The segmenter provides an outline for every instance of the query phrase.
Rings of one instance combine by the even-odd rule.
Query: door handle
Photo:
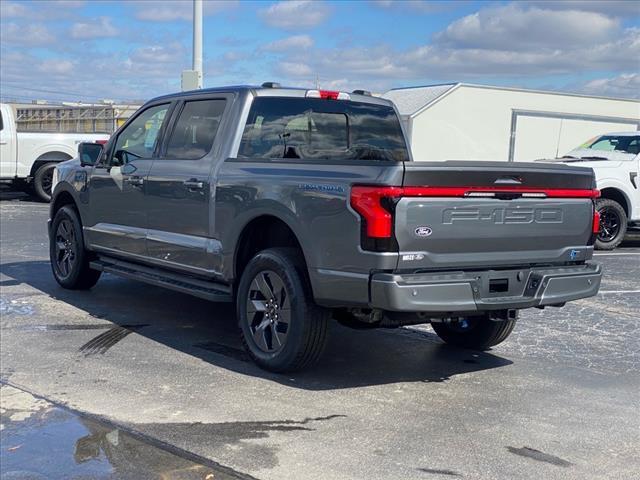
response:
[[[143,186],[144,182],[144,178],[135,176],[131,177],[129,177],[124,180],[127,183],[133,186]]]
[[[204,182],[194,178],[183,182],[184,186],[191,190],[200,190],[204,188]]]

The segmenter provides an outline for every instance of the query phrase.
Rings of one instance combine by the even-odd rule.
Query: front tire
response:
[[[34,176],[33,185],[33,190],[39,199],[45,202],[50,202],[52,193],[52,187],[53,173],[57,163],[55,162],[50,162],[39,167]]]
[[[471,317],[462,317],[446,322],[432,322],[432,327],[438,336],[446,343],[465,348],[480,350],[486,350],[504,341],[511,333],[516,323],[516,319],[509,319],[497,321],[492,320],[487,316],[475,316]]]
[[[599,250],[613,250],[622,242],[626,233],[628,220],[624,208],[617,202],[611,199],[605,198],[601,198],[596,201],[596,208],[600,215],[600,227],[598,235],[595,242],[595,248]]]
[[[89,268],[91,254],[85,248],[80,220],[75,209],[69,205],[65,205],[57,211],[52,222],[49,234],[50,242],[50,258],[53,274],[57,282],[64,288],[75,290],[84,290],[92,288],[97,282],[102,272]]]
[[[317,306],[313,301],[304,263],[299,252],[295,249],[285,248],[271,248],[258,253],[249,263],[242,274],[237,291],[237,314],[242,334],[243,344],[255,362],[264,369],[276,372],[294,371],[310,367],[318,361],[324,349],[330,317],[330,310]]]

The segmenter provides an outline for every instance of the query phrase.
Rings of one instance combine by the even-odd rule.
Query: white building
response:
[[[457,83],[453,84],[393,89],[382,95],[396,104],[407,130],[414,158],[418,161],[473,160],[526,161],[561,156],[595,136],[610,132],[640,130],[640,100],[599,97],[564,93]]]

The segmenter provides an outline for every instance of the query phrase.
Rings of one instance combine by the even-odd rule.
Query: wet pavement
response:
[[[212,463],[206,459],[196,459],[194,455],[163,445],[135,434],[128,433],[109,422],[86,416],[35,397],[26,392],[7,385],[0,385],[1,412],[0,451],[0,477],[7,480],[50,479],[54,478],[117,479],[137,480],[150,479],[177,480],[216,480],[246,478]]]
[[[354,331],[334,324],[327,352],[316,370],[293,375],[271,375],[256,368],[241,349],[232,306],[212,303],[105,274],[92,292],[63,291],[53,280],[47,258],[46,218],[48,206],[23,198],[6,198],[0,202],[1,266],[0,280],[2,415],[2,478],[27,478],[19,471],[31,471],[49,478],[203,478],[210,473],[219,478],[304,479],[416,478],[527,479],[633,479],[640,470],[640,263],[640,235],[632,238],[614,252],[596,256],[606,266],[601,295],[559,308],[525,311],[510,339],[488,352],[475,353],[442,345],[428,325],[392,330]],[[50,406],[24,419],[5,406],[5,389],[30,392]]]

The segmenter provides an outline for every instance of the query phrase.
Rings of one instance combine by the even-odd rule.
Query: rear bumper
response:
[[[581,265],[572,266],[479,271],[408,274],[396,274],[380,273],[372,276],[370,286],[371,307],[391,311],[418,312],[467,312],[508,309],[520,309],[540,306],[557,305],[570,301],[597,295],[602,275],[602,268],[600,264],[589,263]]]

